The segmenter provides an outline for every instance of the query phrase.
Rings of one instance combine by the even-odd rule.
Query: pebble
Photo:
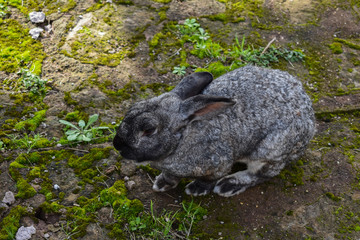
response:
[[[6,192],[4,197],[2,201],[4,203],[10,205],[14,203],[15,202],[15,198],[13,192],[9,191],[7,192]]]
[[[52,27],[49,23],[49,25],[46,25],[44,28],[46,32],[51,33],[52,31]]]
[[[34,28],[30,30],[29,33],[33,39],[38,39],[42,31],[43,33],[44,29],[40,28]]]
[[[136,183],[134,182],[136,181],[129,180],[131,181],[127,181],[125,184],[125,185],[128,190],[132,190],[134,187]]]
[[[30,21],[34,23],[43,23],[45,20],[45,13],[41,12],[30,12],[29,15]]]
[[[60,186],[56,184],[53,185],[55,186],[53,186],[55,190],[59,190],[60,188]]]
[[[15,237],[16,240],[26,240],[31,239],[31,235],[36,233],[36,228],[35,230],[34,226],[27,227],[21,226],[18,230]]]

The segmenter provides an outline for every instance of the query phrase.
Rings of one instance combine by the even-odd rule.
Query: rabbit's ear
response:
[[[177,94],[180,98],[180,99],[184,100],[188,98],[196,95],[200,93],[213,79],[213,77],[211,73],[207,72],[198,72],[190,75],[184,78],[172,91],[173,93]]]
[[[235,103],[232,99],[223,97],[215,96],[201,95],[197,95],[187,99],[181,103],[180,112],[182,115],[184,120],[187,119],[190,121],[200,119],[208,118],[212,116],[216,115],[235,104]]]

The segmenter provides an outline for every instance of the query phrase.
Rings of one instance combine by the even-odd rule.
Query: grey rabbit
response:
[[[118,129],[113,141],[114,146],[124,158],[135,160],[139,162],[150,161],[151,166],[162,171],[156,179],[152,189],[162,192],[176,187],[181,178],[196,179],[186,186],[186,194],[198,196],[207,194],[212,191],[222,196],[228,197],[238,194],[255,185],[279,174],[288,162],[299,158],[303,153],[315,132],[315,120],[311,101],[305,92],[300,81],[286,72],[252,66],[247,66],[232,71],[214,80],[211,74],[206,72],[197,72],[184,78],[172,91],[147,100],[135,103],[126,114]],[[231,173],[232,168],[237,161],[246,164],[246,170]]]

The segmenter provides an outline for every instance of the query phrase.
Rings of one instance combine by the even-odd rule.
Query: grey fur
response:
[[[315,132],[315,122],[311,101],[303,89],[300,81],[284,71],[260,68],[253,66],[247,66],[228,73],[209,83],[209,74],[197,73],[183,79],[174,90],[151,99],[134,104],[126,115],[114,139],[114,145],[125,158],[141,161],[150,160],[152,166],[162,171],[155,181],[153,189],[157,191],[165,191],[176,187],[181,178],[191,178],[196,180],[187,186],[186,193],[193,195],[204,195],[212,191],[222,196],[232,196],[242,192],[249,187],[275,176],[283,169],[288,162],[300,158]],[[247,163],[247,169],[230,175],[231,167],[237,162]]]

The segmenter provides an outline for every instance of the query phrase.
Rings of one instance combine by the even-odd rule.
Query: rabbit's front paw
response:
[[[226,177],[224,178],[219,180],[214,188],[213,192],[221,196],[226,197],[230,197],[238,194],[243,192],[247,189],[248,185],[249,184],[243,184],[239,183],[237,179],[234,177]]]
[[[166,175],[163,173],[162,173],[156,177],[153,187],[153,190],[157,192],[164,192],[174,188],[178,185],[180,179],[179,179],[175,177]]]
[[[197,180],[195,180],[187,185],[185,190],[186,194],[196,196],[202,196],[206,195],[211,192],[214,187],[215,183],[213,182],[208,182]]]

